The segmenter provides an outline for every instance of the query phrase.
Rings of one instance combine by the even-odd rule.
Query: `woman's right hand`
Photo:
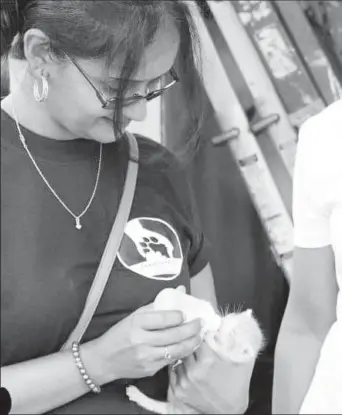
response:
[[[101,372],[105,383],[122,378],[141,378],[151,376],[165,366],[192,354],[202,341],[200,334],[201,328],[201,323],[199,319],[183,324],[183,314],[178,311],[155,311],[152,303],[139,309],[118,323],[97,339],[93,341],[98,358],[101,363]],[[166,350],[170,353],[171,359],[166,359]]]

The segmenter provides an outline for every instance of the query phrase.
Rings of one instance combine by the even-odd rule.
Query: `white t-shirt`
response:
[[[329,332],[322,347],[320,357],[314,377],[301,409],[300,414],[320,413],[342,414],[342,267],[342,100],[339,100],[306,122],[300,130],[294,178],[293,203],[294,233],[294,242],[297,247],[308,248],[317,248],[331,245],[334,251],[339,292],[337,306],[337,320]]]

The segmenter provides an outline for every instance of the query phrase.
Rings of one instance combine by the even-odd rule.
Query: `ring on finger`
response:
[[[171,353],[170,353],[168,348],[166,347],[165,346],[164,357],[165,359],[169,361],[173,361],[173,358]]]

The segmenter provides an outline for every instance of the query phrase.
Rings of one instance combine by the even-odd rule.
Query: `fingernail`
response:
[[[183,364],[183,360],[182,359],[178,359],[172,366],[172,370],[175,371],[176,367],[180,365],[181,364]]]
[[[206,333],[206,330],[203,326],[199,334],[201,338],[202,341]]]

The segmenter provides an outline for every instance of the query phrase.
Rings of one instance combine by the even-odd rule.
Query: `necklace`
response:
[[[14,117],[21,142],[28,155],[37,171],[45,183],[48,188],[55,197],[64,208],[75,220],[75,225],[76,229],[81,230],[82,228],[81,219],[85,214],[88,210],[95,196],[97,189],[99,181],[100,174],[102,162],[102,155],[103,147],[101,142],[100,149],[98,167],[96,180],[94,188],[91,196],[85,208],[79,215],[75,215],[67,205],[63,201],[61,198],[52,187],[42,172],[27,146],[26,140],[22,133],[12,101],[12,105]]]

